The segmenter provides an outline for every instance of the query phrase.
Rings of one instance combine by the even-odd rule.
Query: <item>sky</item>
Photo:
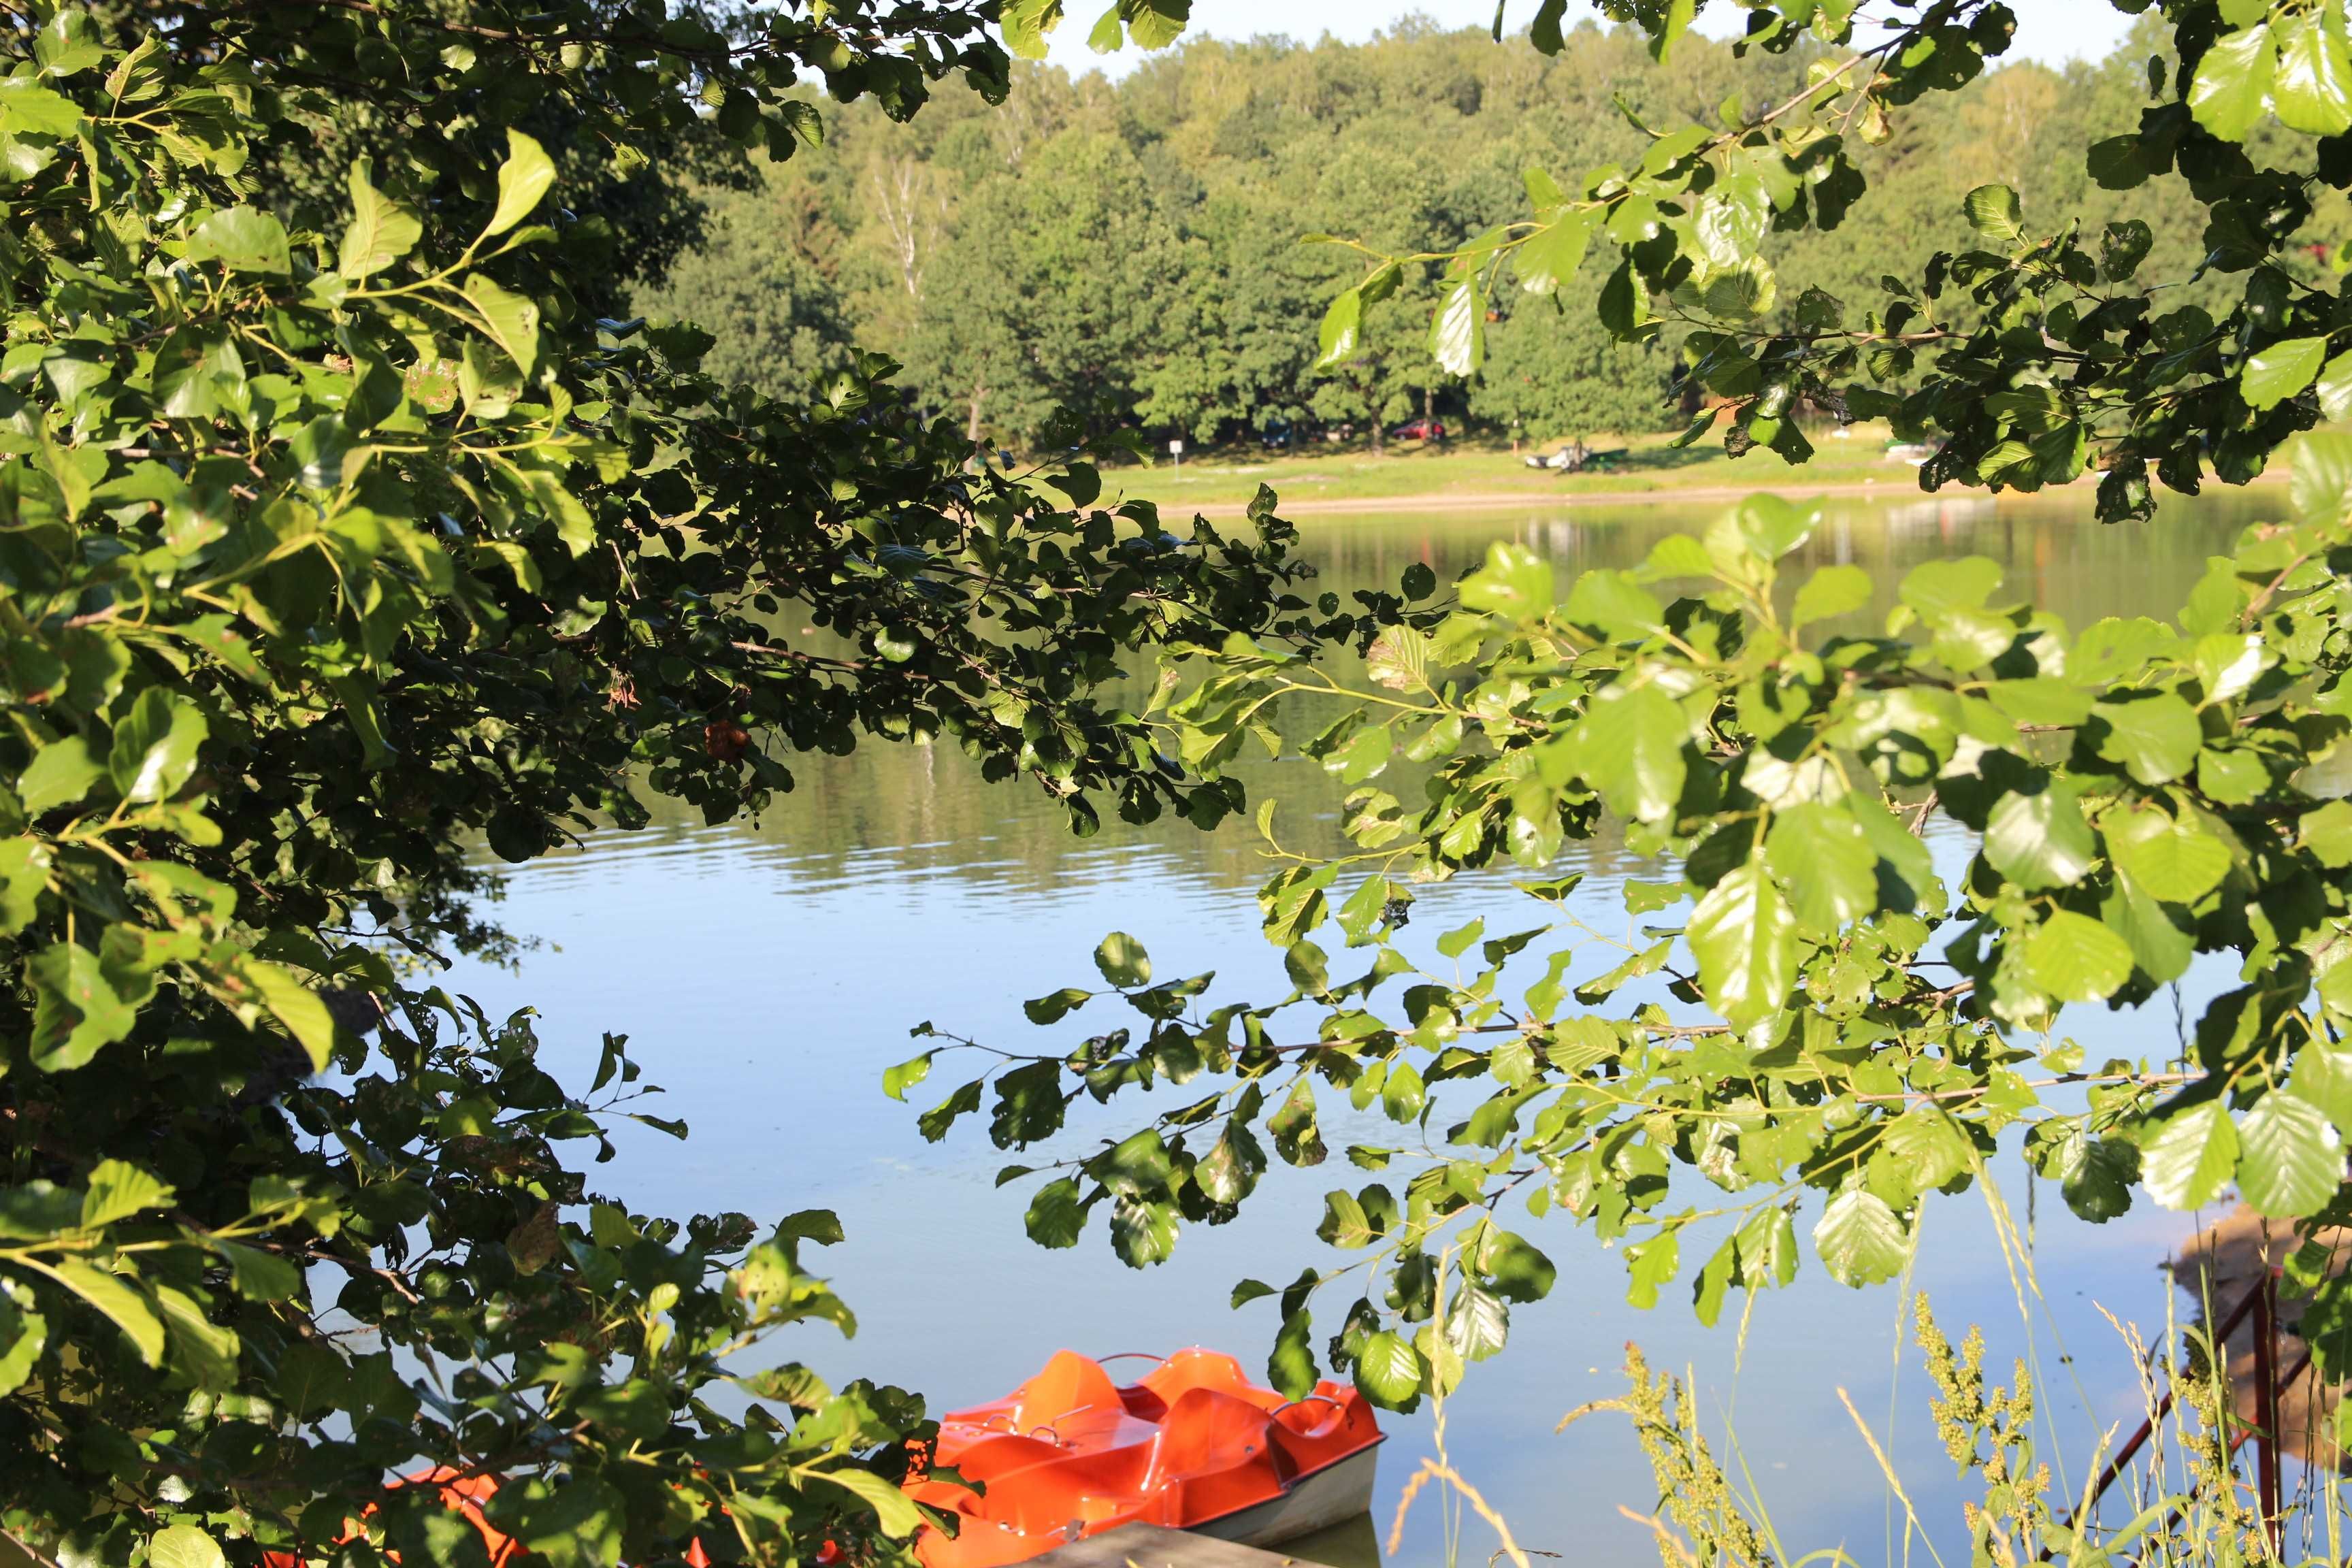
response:
[[[1309,42],[1328,33],[1348,41],[1361,41],[1408,15],[1423,14],[1445,26],[1489,26],[1494,16],[1494,0],[1194,0],[1192,32],[1230,39],[1277,34]],[[2105,0],[2022,0],[2012,6],[2021,19],[2011,56],[2059,66],[2071,59],[2102,58],[2119,42],[2132,20]],[[1086,32],[1108,0],[1066,0],[1066,18],[1053,39],[1052,60],[1076,72],[1097,68],[1120,75],[1142,56],[1132,48],[1112,57],[1097,56],[1086,47]],[[1744,10],[1717,5],[1700,20],[1701,30],[1715,32],[1744,26]],[[1523,28],[1535,11],[1537,0],[1510,0],[1506,26]],[[1590,5],[1570,4],[1570,19],[1595,15]]]

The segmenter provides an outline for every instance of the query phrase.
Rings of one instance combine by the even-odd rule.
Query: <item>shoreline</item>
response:
[[[1737,501],[1749,495],[1871,497],[1890,496],[1919,503],[1961,500],[1998,500],[2015,497],[2015,492],[1994,493],[1979,489],[1952,486],[1939,491],[1920,490],[1915,484],[1846,479],[1809,484],[1775,477],[1748,484],[1580,490],[1550,493],[1534,490],[1448,491],[1370,497],[1306,496],[1279,501],[1278,515],[1288,517],[1435,513],[1502,510],[1525,506],[1548,510],[1598,507],[1682,503],[1709,505]],[[1156,502],[1165,513],[1225,518],[1246,515],[1246,499],[1200,502],[1175,500]],[[2062,486],[2049,486],[2021,500],[2095,489],[2095,479],[2087,473]],[[2280,482],[2287,477],[2289,468],[2281,464],[2233,490]]]

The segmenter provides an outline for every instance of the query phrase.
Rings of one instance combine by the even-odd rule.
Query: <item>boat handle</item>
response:
[[[1168,1358],[1165,1354],[1136,1352],[1125,1352],[1095,1358],[1099,1364],[1123,1359],[1144,1359],[1165,1363]]]
[[[1271,1414],[1277,1417],[1285,1411],[1295,1406],[1309,1403],[1319,1402],[1328,1405],[1344,1415],[1346,1406],[1338,1399],[1318,1394],[1312,1394],[1298,1399],[1286,1401]]]

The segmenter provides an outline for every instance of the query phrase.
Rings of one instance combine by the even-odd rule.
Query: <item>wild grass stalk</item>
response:
[[[2103,1311],[2133,1370],[2147,1434],[2129,1454],[2117,1451],[2118,1422],[2074,1452],[2081,1479],[2071,1486],[2055,1465],[2060,1453],[2027,1360],[2015,1360],[2006,1384],[1987,1375],[1984,1334],[1974,1326],[1954,1344],[1923,1293],[1913,1297],[1910,1335],[1930,1386],[1927,1403],[1944,1454],[1968,1491],[1956,1518],[1936,1516],[1843,1387],[1836,1391],[1904,1524],[1898,1560],[1907,1561],[1915,1543],[1939,1568],[2312,1568],[2345,1561],[2343,1478],[2322,1463],[2304,1464],[2275,1520],[2266,1521],[2252,1465],[2253,1445],[2230,1382],[2227,1350],[2202,1322],[2179,1322],[2168,1303],[2163,1334],[2152,1344],[2138,1328]],[[1557,1431],[1606,1411],[1629,1418],[1657,1484],[1656,1510],[1617,1509],[1651,1533],[1664,1568],[1860,1568],[1844,1548],[1826,1548],[1788,1560],[1766,1503],[1740,1459],[1741,1485],[1735,1485],[1701,1427],[1687,1381],[1654,1371],[1639,1346],[1627,1346],[1625,1394],[1571,1409]],[[1410,1512],[1434,1493],[1447,1511],[1443,1563],[1459,1568],[1465,1509],[1491,1528],[1501,1544],[1489,1561],[1532,1568],[1531,1558],[1556,1555],[1527,1546],[1449,1456],[1444,1390],[1435,1393],[1434,1452],[1412,1477],[1399,1503],[1387,1550],[1397,1556]],[[1727,1421],[1724,1440],[1736,1457],[1740,1445]]]

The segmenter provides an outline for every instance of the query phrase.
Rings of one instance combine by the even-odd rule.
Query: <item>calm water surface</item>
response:
[[[786,1348],[832,1375],[864,1375],[924,1391],[940,1408],[1001,1394],[1064,1345],[1099,1354],[1209,1342],[1261,1363],[1276,1325],[1271,1301],[1229,1311],[1229,1288],[1244,1275],[1286,1279],[1323,1252],[1311,1234],[1325,1189],[1351,1174],[1276,1168],[1236,1224],[1185,1231],[1173,1263],[1140,1273],[1118,1263],[1097,1226],[1075,1251],[1036,1249],[1021,1233],[1026,1186],[992,1187],[1003,1157],[971,1118],[942,1145],[928,1145],[877,1084],[921,1020],[1024,1050],[1107,1026],[1084,1011],[1051,1036],[1023,1022],[1020,1000],[1094,979],[1090,951],[1113,928],[1139,936],[1163,974],[1216,970],[1220,994],[1272,998],[1288,991],[1276,953],[1257,936],[1253,888],[1265,872],[1244,827],[1205,837],[1179,823],[1071,840],[1057,812],[1024,785],[983,786],[958,752],[871,744],[851,758],[798,760],[801,788],[758,825],[656,826],[520,870],[499,915],[543,943],[513,974],[469,965],[453,978],[494,1010],[536,1005],[555,1068],[584,1084],[600,1030],[622,1030],[694,1135],[683,1145],[631,1128],[607,1184],[653,1212],[835,1208],[849,1240],[824,1260],[861,1320],[855,1342],[813,1331]],[[1564,1411],[1618,1390],[1625,1341],[1694,1379],[1719,1453],[1726,1422],[1789,1552],[1842,1544],[1864,1562],[1890,1561],[1890,1499],[1837,1394],[1842,1387],[1890,1440],[1912,1499],[1947,1544],[1959,1532],[1958,1497],[1927,1411],[1915,1351],[1897,1352],[1904,1303],[1895,1289],[1849,1292],[1826,1279],[1810,1256],[1796,1287],[1759,1299],[1741,1341],[1736,1296],[1719,1329],[1696,1325],[1681,1286],[1648,1313],[1625,1306],[1622,1259],[1558,1219],[1520,1224],[1560,1267],[1551,1299],[1517,1310],[1509,1350],[1473,1372],[1448,1411],[1449,1451],[1528,1545],[1595,1564],[1654,1563],[1650,1534],[1618,1509],[1652,1510],[1655,1491],[1629,1428],[1605,1415],[1553,1434]],[[2081,1224],[2009,1163],[2002,1191],[2033,1237],[2032,1283],[2014,1283],[1982,1194],[1931,1201],[1916,1279],[1949,1327],[1983,1323],[1994,1368],[2030,1355],[2070,1456],[2086,1455],[2101,1429],[2137,1420],[2134,1375],[2100,1310],[2159,1329],[2168,1306],[2158,1265],[2191,1222],[2146,1207],[2103,1227]],[[1807,557],[1870,569],[1886,605],[1903,571],[1925,558],[1978,553],[2004,563],[2009,588],[2084,625],[2106,614],[2170,616],[2213,552],[2284,500],[2276,490],[2170,510],[2147,527],[2105,529],[2089,520],[2087,496],[2030,503],[1832,501]],[[1535,546],[1562,572],[1636,563],[1663,532],[1702,528],[1716,510],[1645,507],[1321,521],[1305,526],[1328,588],[1388,583],[1416,560],[1450,577],[1502,538]],[[2168,1052],[2177,1024],[2169,1004],[2156,1016],[2069,1016],[2070,1031],[2100,1056]],[[1413,931],[1425,941],[1475,911],[1506,922],[1522,912],[1500,882],[1464,878],[1425,900]],[[1401,1489],[1433,1441],[1426,1414],[1391,1420],[1377,1516],[1385,1534]],[[1585,918],[1623,923],[1614,884],[1640,868],[1586,846]],[[1398,1562],[1444,1560],[1441,1510],[1416,1505]],[[1065,1151],[1141,1119],[1125,1104],[1075,1111]],[[1459,1560],[1483,1563],[1494,1542],[1472,1520]],[[961,1080],[945,1063],[912,1098],[925,1104]],[[2220,979],[2191,975],[2189,1016]],[[1335,1327],[1348,1298],[1333,1296],[1318,1336]],[[1301,797],[1302,815],[1337,803]]]

